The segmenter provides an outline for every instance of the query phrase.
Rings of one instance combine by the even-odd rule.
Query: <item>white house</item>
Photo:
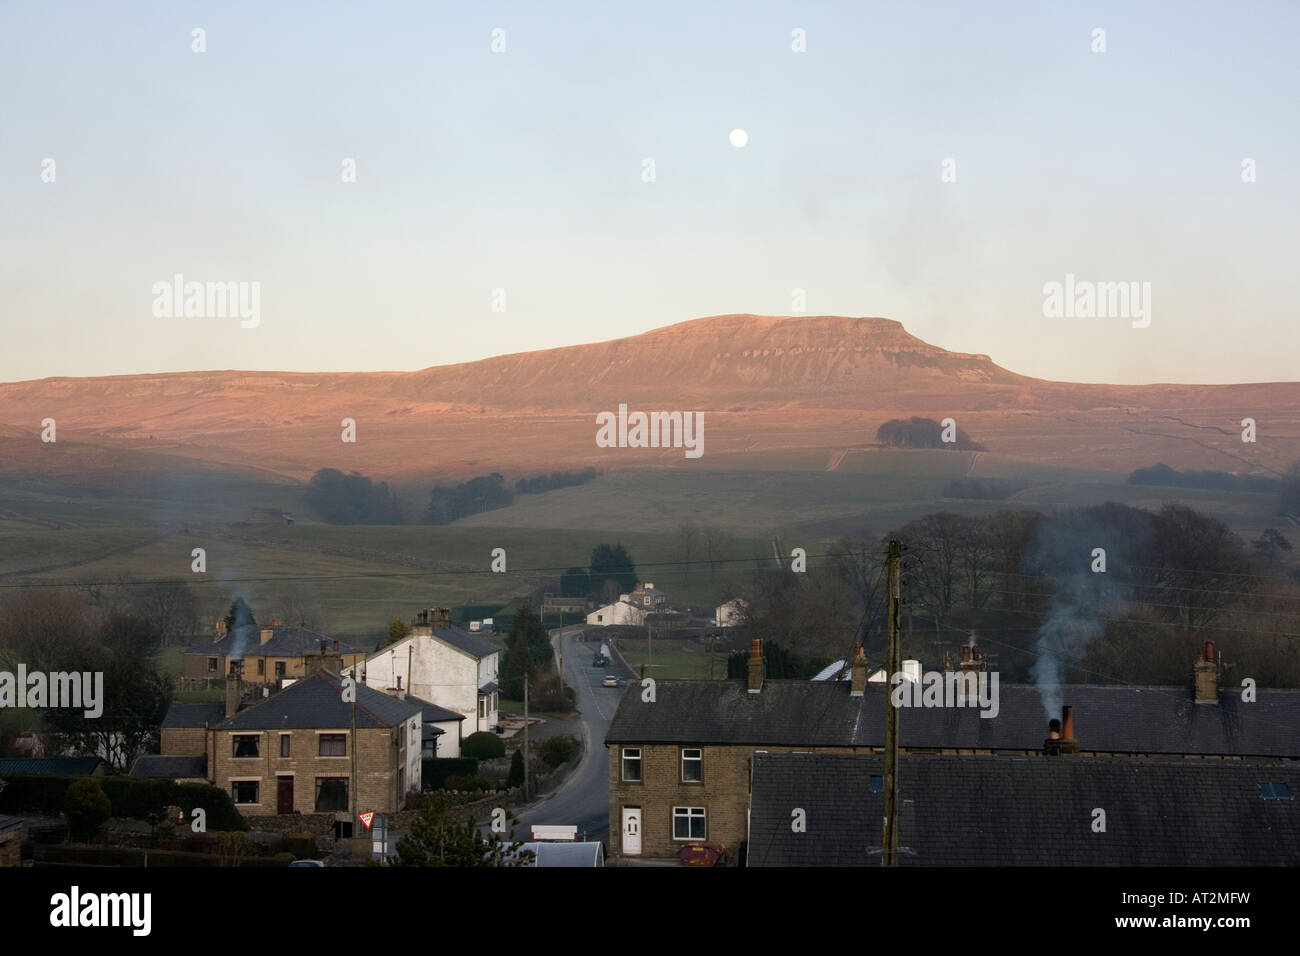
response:
[[[587,625],[608,626],[614,625],[629,626],[639,626],[644,625],[648,609],[631,602],[628,595],[622,595],[618,602],[601,607],[587,615],[586,621]]]
[[[482,633],[472,633],[450,624],[448,609],[432,608],[419,612],[409,636],[383,648],[367,658],[361,668],[362,681],[366,686],[392,694],[400,687],[412,696],[463,715],[466,719],[459,732],[466,736],[477,731],[492,731],[499,723],[498,700],[498,675],[500,646]],[[437,756],[446,756],[444,745],[439,743]]]
[[[744,599],[737,598],[727,602],[716,608],[715,619],[717,626],[724,627],[737,626],[741,624],[748,605]]]

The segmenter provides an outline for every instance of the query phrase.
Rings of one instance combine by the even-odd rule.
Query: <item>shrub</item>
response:
[[[314,859],[317,855],[317,846],[315,837],[310,834],[302,833],[290,833],[285,835],[278,850],[289,853],[296,859]]]
[[[435,790],[447,786],[446,782],[448,778],[454,775],[473,775],[477,773],[478,763],[477,759],[463,758],[430,758],[422,760],[422,790]]]
[[[566,712],[573,709],[576,698],[576,694],[573,688],[562,685],[559,676],[555,674],[550,674],[540,680],[532,697],[531,705],[540,711],[559,711]]]
[[[87,840],[109,819],[112,813],[112,804],[102,788],[98,779],[93,777],[86,777],[74,781],[67,789],[64,810],[73,834]]]
[[[481,731],[470,735],[461,745],[462,756],[478,760],[498,758],[505,756],[505,745],[501,738],[495,734],[490,732]]]
[[[507,787],[511,788],[523,785],[525,775],[525,771],[522,751],[516,750],[511,759],[509,774],[507,778]]]
[[[548,738],[541,746],[540,751],[542,760],[548,767],[555,768],[571,759],[576,751],[575,741],[572,737],[565,735]]]
[[[181,806],[185,815],[185,830],[193,819],[192,811],[196,806],[205,809],[207,828],[215,830],[245,830],[248,825],[235,808],[229,794],[223,789],[207,784],[177,784],[171,781],[119,777],[95,778],[110,801],[112,816],[145,820],[158,819],[166,806]],[[9,784],[0,795],[0,812],[31,812],[52,815],[64,810],[68,788],[75,782],[87,778],[47,775],[11,775],[6,778]]]

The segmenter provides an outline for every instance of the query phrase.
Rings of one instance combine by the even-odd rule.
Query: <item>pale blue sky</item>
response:
[[[308,370],[407,369],[629,335],[696,317],[727,312],[790,313],[792,288],[806,289],[808,314],[887,315],[924,340],[949,349],[984,353],[1020,373],[1079,382],[1259,381],[1299,379],[1300,329],[1293,307],[1300,211],[1297,111],[1299,9],[1295,3],[536,3],[4,3],[0,16],[0,380],[217,368]],[[1042,286],[1071,272],[1081,279],[1152,282],[1152,325],[1141,330],[1125,318],[1045,319]],[[194,280],[261,282],[261,326],[243,330],[238,319],[153,317],[151,286],[178,273]],[[206,28],[207,53],[191,52],[191,28]],[[358,161],[357,183],[339,181],[344,157]],[[1257,160],[1258,182],[1241,183],[1242,158]],[[489,311],[494,287],[507,290],[507,312]],[[1105,28],[1107,52],[1090,52],[1092,28]],[[939,181],[943,158],[956,159],[957,182]],[[56,159],[57,182],[41,183],[43,158]],[[506,30],[506,52],[490,52],[492,28]],[[807,53],[791,52],[792,29],[806,30]],[[641,182],[644,157],[655,159],[657,182]],[[727,143],[735,127],[750,133],[745,149]]]

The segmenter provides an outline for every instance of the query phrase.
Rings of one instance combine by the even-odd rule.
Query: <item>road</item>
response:
[[[563,629],[562,633],[553,632],[553,641],[559,641],[562,652],[564,678],[576,691],[576,706],[580,710],[582,729],[586,737],[582,761],[559,789],[517,813],[520,822],[515,828],[514,839],[528,840],[532,824],[577,825],[579,839],[607,829],[609,822],[608,754],[603,741],[625,688],[605,688],[600,683],[607,674],[630,679],[632,675],[624,672],[617,659],[606,667],[593,667],[592,660],[600,645],[596,641],[586,645],[577,639],[586,625]]]

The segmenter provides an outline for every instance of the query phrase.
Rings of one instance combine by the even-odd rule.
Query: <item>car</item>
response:
[[[614,675],[608,675],[603,678],[602,685],[606,687],[618,687],[620,682]]]
[[[600,667],[606,666],[610,663],[608,658],[598,654],[593,659],[593,666]]]

